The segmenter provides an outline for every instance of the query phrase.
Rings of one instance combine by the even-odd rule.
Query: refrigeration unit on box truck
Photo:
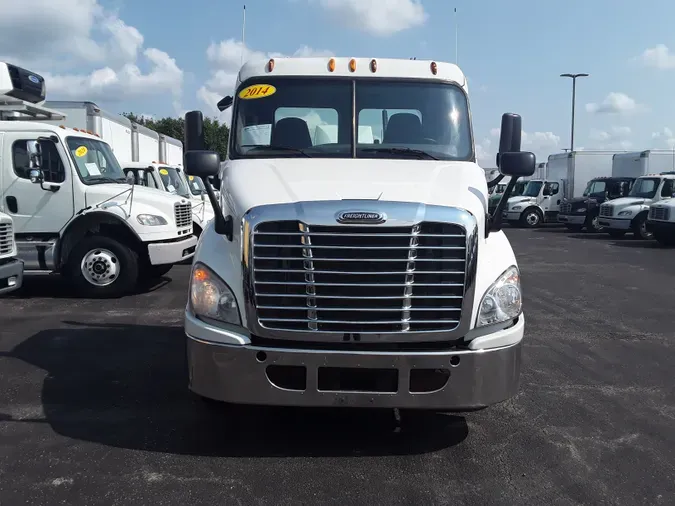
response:
[[[671,187],[673,183],[675,168],[675,152],[668,150],[645,150],[647,151],[617,154],[614,162],[621,173],[637,177],[634,182],[627,196],[602,203],[600,207],[598,222],[609,235],[614,238],[622,237],[627,233],[632,233],[635,237],[643,239],[650,239],[654,236],[651,229],[647,223],[650,205],[672,197]]]
[[[65,120],[54,120],[45,122],[53,124],[63,124],[70,128],[82,130],[86,133],[92,133],[98,136],[111,146],[113,152],[118,160],[131,160],[132,141],[131,143],[132,122],[126,117],[103,110],[96,103],[85,101],[46,101],[43,106],[62,112],[66,115]]]

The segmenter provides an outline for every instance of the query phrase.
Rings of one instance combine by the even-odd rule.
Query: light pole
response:
[[[572,78],[572,106],[571,129],[570,152],[574,150],[574,138],[575,116],[575,106],[576,84],[576,79],[580,77],[587,77],[590,75],[586,73],[580,73],[574,74],[566,73],[559,76],[562,77]]]

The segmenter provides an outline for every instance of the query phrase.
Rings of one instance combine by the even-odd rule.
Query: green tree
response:
[[[159,119],[151,119],[140,116],[134,113],[121,113],[128,119],[162,134],[184,141],[184,129],[185,125],[184,118],[175,118],[167,117]],[[221,124],[218,120],[206,117],[204,120],[204,133],[206,149],[215,151],[219,153],[221,160],[224,160],[227,152],[227,147],[229,136],[229,129],[226,124]]]

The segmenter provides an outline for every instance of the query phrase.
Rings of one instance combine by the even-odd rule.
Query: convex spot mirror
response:
[[[199,177],[203,179],[207,179],[218,174],[220,169],[220,157],[218,153],[214,151],[198,150],[184,152],[184,156],[185,168],[185,172],[189,175]]]
[[[534,174],[536,167],[536,158],[534,154],[530,152],[518,151],[520,152],[511,152],[501,153],[500,158],[500,172],[504,175],[514,177],[528,177]]]

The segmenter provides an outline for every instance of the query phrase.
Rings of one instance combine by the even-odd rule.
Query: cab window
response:
[[[41,140],[40,145],[42,153],[42,164],[40,168],[44,175],[44,181],[51,183],[61,183],[65,181],[65,167],[54,142],[49,140]],[[20,178],[25,179],[29,179],[30,165],[29,154],[27,148],[27,144],[29,140],[16,140],[12,147],[13,168],[16,175]]]
[[[544,190],[544,195],[548,196],[552,196],[558,194],[559,190],[559,183],[546,183]]]
[[[673,197],[674,192],[675,194],[674,180],[670,179],[666,179],[664,182],[661,192],[661,197],[664,198],[668,198]]]

